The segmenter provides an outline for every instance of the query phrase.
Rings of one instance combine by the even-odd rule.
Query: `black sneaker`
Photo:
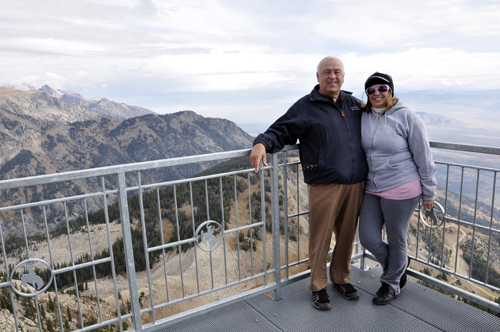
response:
[[[333,287],[345,298],[349,300],[355,300],[359,298],[357,291],[354,287],[354,286],[349,283],[343,284],[339,284],[333,283]]]
[[[315,308],[321,310],[330,310],[331,308],[329,295],[328,295],[326,287],[316,292],[312,292],[313,303],[312,303]]]
[[[392,300],[396,298],[398,296],[397,295],[389,290],[389,285],[383,282],[382,281],[382,285],[377,292],[375,297],[373,298],[372,302],[377,305],[386,305],[392,302]]]
[[[408,255],[408,262],[407,267],[404,273],[401,277],[400,282],[400,289],[401,289],[406,285],[407,279],[407,270],[410,264],[410,258]]]

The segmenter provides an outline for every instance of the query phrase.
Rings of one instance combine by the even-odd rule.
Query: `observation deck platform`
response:
[[[372,298],[380,286],[379,277],[382,271],[379,267],[365,271],[351,266],[351,282],[358,290],[360,297],[357,301],[348,301],[336,292],[329,283],[328,292],[331,298],[332,311],[319,311],[312,306],[308,278],[287,285],[282,288],[282,301],[276,301],[266,295],[259,295],[188,319],[157,330],[162,332],[201,331],[212,332],[235,331],[244,332],[281,331],[382,331],[386,332],[415,331],[430,332],[437,331],[500,332],[500,318],[412,281],[410,279],[401,293],[391,304],[384,306],[372,305]]]

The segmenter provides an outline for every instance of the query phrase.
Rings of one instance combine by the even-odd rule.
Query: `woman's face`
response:
[[[384,108],[387,106],[387,102],[391,95],[391,93],[390,89],[388,85],[378,84],[374,85],[373,85],[366,90],[369,100],[374,108]],[[387,90],[385,92],[381,92],[380,90],[385,91],[383,90]],[[371,94],[368,94],[373,91],[375,91]],[[381,87],[382,85],[382,88],[378,88]]]

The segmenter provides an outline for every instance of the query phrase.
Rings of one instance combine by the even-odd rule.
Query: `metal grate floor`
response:
[[[381,284],[377,281],[382,271],[378,268],[364,271],[352,266],[351,271],[351,282],[357,287],[361,299],[354,301],[349,301],[341,297],[329,284],[328,291],[331,297],[332,311],[318,311],[311,305],[311,293],[308,288],[309,278],[285,286],[282,290],[282,301],[276,301],[263,294],[180,322],[157,330],[162,332],[173,331],[212,331],[216,332],[229,331],[340,331],[426,331],[445,331],[456,332],[461,331],[500,332],[500,318],[482,311],[411,281],[407,283],[400,296],[389,305],[383,306],[372,305],[371,299]]]

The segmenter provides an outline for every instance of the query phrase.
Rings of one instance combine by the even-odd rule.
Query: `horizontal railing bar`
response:
[[[123,321],[127,319],[132,317],[132,314],[128,314],[126,315],[122,315],[120,320],[118,317],[107,320],[102,322],[103,323],[99,323],[77,330],[80,331],[91,331],[96,329],[99,328],[107,326],[111,324],[119,323],[121,319],[121,321]]]
[[[431,148],[445,149],[450,150],[461,151],[481,153],[488,154],[500,155],[500,148],[467,144],[462,144],[442,142],[430,141]]]
[[[12,283],[10,282],[2,282],[4,283],[0,283],[0,288],[8,287],[12,286]]]
[[[175,242],[148,248],[148,252],[152,252],[177,246],[197,241],[198,240],[194,238],[191,238],[187,239]],[[238,228],[223,231],[225,232],[223,233],[230,233],[260,226],[264,225],[262,221],[257,223],[251,224],[246,226],[242,226]]]
[[[285,270],[285,269],[299,265],[305,263],[309,262],[309,258],[307,258],[302,260],[290,263],[288,265],[284,265],[280,267],[281,270]]]
[[[110,324],[119,323],[120,319],[118,318],[115,318],[99,323],[77,330],[80,331],[90,331],[94,330],[98,328],[104,327],[110,325]],[[122,321],[124,320],[124,316],[122,316]],[[132,317],[132,315],[129,316]]]
[[[467,221],[461,220],[459,220],[455,218],[449,217],[445,217],[444,219],[448,222],[454,222],[458,224],[481,229],[489,232],[490,231],[494,233],[500,233],[500,229],[491,228],[488,226],[484,226],[476,223],[476,224]]]
[[[408,275],[428,283],[441,289],[462,297],[487,308],[500,313],[500,305],[497,303],[479,296],[475,294],[465,290],[459,288],[435,278],[432,277],[420,272],[416,271],[412,269],[408,269]]]
[[[280,164],[278,164],[279,169],[280,168],[285,168],[283,167],[288,166],[300,164],[302,163],[300,161],[290,162],[286,161]]]
[[[434,268],[439,271],[447,273],[456,277],[462,278],[462,279],[473,282],[476,284],[484,286],[494,291],[500,292],[500,288],[498,288],[483,282],[476,279],[470,278],[464,275],[459,274],[452,271],[448,269],[420,259],[413,257],[410,258],[415,261],[431,267]],[[378,262],[375,256],[368,251],[366,251],[364,255],[365,257],[370,259],[376,262]],[[362,252],[361,254],[357,254],[363,256]]]
[[[471,278],[465,275],[460,274],[450,270],[445,267],[442,267],[431,262],[424,261],[417,258],[413,258],[411,259],[415,261],[426,265],[436,269],[437,270],[442,272],[447,273],[456,277],[459,277],[463,279],[488,288],[494,291],[499,292],[500,292],[500,288],[490,285],[484,282],[474,278]]]
[[[282,286],[304,279],[309,277],[311,272],[310,269],[305,271],[304,271],[294,275],[287,278],[283,278],[282,281]],[[296,262],[292,263],[293,264],[284,265],[280,267],[280,270],[284,270],[291,267],[301,264],[309,262],[309,258]],[[352,262],[363,257],[363,253],[361,251],[360,253],[352,255],[350,261]],[[373,260],[374,259],[376,258],[372,256]],[[330,262],[326,265],[329,266]],[[299,279],[296,278],[299,277]]]
[[[232,283],[227,284],[214,288],[187,296],[174,300],[160,304],[154,306],[154,308],[147,308],[141,310],[141,314],[148,312],[152,310],[156,310],[172,305],[188,300],[212,293],[213,292],[225,289],[231,287],[256,279],[263,277],[267,274],[274,272],[274,270],[268,270],[268,271],[260,273],[250,277],[243,279],[237,281]],[[268,286],[261,286],[261,287],[266,287],[266,289],[274,289],[273,287],[269,287],[269,283]]]
[[[58,269],[53,271],[52,270],[53,274],[59,274],[79,269],[93,266],[104,263],[111,262],[111,258],[109,257],[105,257],[107,258],[104,258],[88,262],[82,263],[75,265],[63,268]]]
[[[360,253],[352,255],[351,258],[351,262],[356,261],[354,260],[361,259],[364,255],[362,251],[361,251]]]
[[[448,162],[435,161],[435,163],[439,165],[456,167],[465,168],[474,170],[478,170],[494,172],[500,172],[500,169],[496,168],[492,168],[476,166],[465,164],[460,164],[456,163]]]
[[[150,161],[103,167],[60,173],[41,175],[0,181],[0,190],[38,185],[43,184],[55,183],[80,179],[110,175],[114,175],[120,173],[143,171],[151,169],[161,168],[177,166],[189,164],[245,157],[250,154],[251,149],[245,149],[233,151],[182,157]]]
[[[187,239],[175,242],[157,246],[149,248],[147,249],[148,253],[164,249],[180,246],[180,245],[192,243],[197,241],[198,240],[194,238],[191,238]]]
[[[24,209],[39,206],[44,206],[57,203],[62,203],[77,200],[85,199],[90,197],[101,196],[112,194],[117,194],[117,190],[108,190],[105,192],[99,192],[93,193],[74,196],[61,198],[53,199],[32,203],[28,203],[12,206],[0,208],[0,212],[20,209]]]
[[[73,271],[74,270],[80,269],[93,266],[104,263],[111,262],[111,258],[109,257],[91,261],[70,266],[64,268],[60,268],[56,270],[52,270],[52,273],[55,275]],[[11,283],[7,282],[5,282],[0,284],[0,288],[7,286],[11,286]]]
[[[254,169],[244,169],[246,170],[241,170],[215,174],[197,177],[183,179],[168,181],[153,184],[141,185],[141,189],[149,189],[159,187],[163,187],[170,186],[187,183],[207,180],[212,179],[216,179],[218,178],[243,174],[254,172]],[[127,192],[130,191],[138,190],[139,186],[127,187]]]
[[[283,163],[278,165],[279,166],[284,166],[297,165],[301,164],[301,161],[299,160],[297,161],[287,161]]]
[[[231,233],[239,231],[241,231],[252,228],[258,227],[263,225],[265,223],[262,221],[260,222],[258,222],[243,226],[239,226],[238,228],[229,229],[224,231],[224,233]]]
[[[309,213],[309,210],[305,211],[293,214],[286,216],[289,218],[297,217],[298,216],[305,215]]]
[[[291,145],[287,145],[279,152],[282,153],[280,152],[285,152],[294,150],[298,150],[299,148],[299,144],[295,144]]]
[[[311,270],[309,268],[308,270],[298,273],[288,277],[289,278],[282,278],[282,286],[284,286],[301,280],[310,277]],[[287,267],[286,265],[281,267],[281,270],[297,265],[308,262],[310,260],[308,259],[304,259],[304,260],[290,264]],[[352,262],[363,257],[363,253],[361,252],[358,254],[352,255],[351,258],[351,262]],[[328,262],[327,267],[329,267],[330,263],[329,264]],[[376,258],[372,256],[373,260],[374,259]]]
[[[311,273],[311,270],[307,270],[290,276],[287,278],[285,278],[281,279],[281,285],[284,286],[289,285],[291,284],[310,277]]]

